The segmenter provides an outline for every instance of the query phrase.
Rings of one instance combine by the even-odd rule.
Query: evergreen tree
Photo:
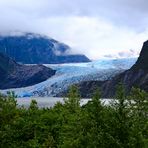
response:
[[[17,105],[17,101],[15,99],[16,95],[12,92],[9,92],[8,95],[4,96],[0,94],[0,147],[3,148],[43,148],[58,148],[56,147],[65,148],[111,148],[109,147],[118,148],[147,148],[148,146],[148,94],[142,90],[133,88],[129,96],[127,96],[124,89],[122,85],[120,85],[117,90],[116,95],[111,104],[107,105],[101,102],[101,98],[100,91],[96,90],[92,99],[86,105],[80,106],[80,97],[77,86],[72,86],[69,92],[68,97],[63,103],[58,102],[54,107],[50,108],[39,108],[35,100],[33,100],[28,108],[22,107]]]

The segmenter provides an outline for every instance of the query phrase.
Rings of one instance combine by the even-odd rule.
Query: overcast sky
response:
[[[81,53],[86,54],[89,58],[93,59],[97,59],[103,56],[110,57],[110,55],[117,55],[118,52],[120,56],[126,55],[130,55],[134,52],[136,53],[140,51],[143,42],[148,39],[148,0],[0,0],[0,31],[2,34],[6,34],[10,32],[20,31],[25,32],[31,32],[40,33],[48,36],[65,43],[69,45],[73,48],[72,53]]]

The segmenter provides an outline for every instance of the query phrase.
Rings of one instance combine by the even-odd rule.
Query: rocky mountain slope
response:
[[[0,52],[2,52],[6,54],[10,57],[12,57],[15,61],[26,64],[51,64],[64,63],[83,62],[89,62],[90,60],[84,55],[77,54],[75,55],[68,54],[70,51],[71,50],[69,46],[65,44],[59,42],[53,39],[49,38],[48,37],[30,33],[26,33],[18,36],[12,36],[14,35],[8,36],[0,36]]]
[[[55,70],[53,70],[42,65],[35,65],[31,66],[21,65],[17,63],[13,60],[10,58],[6,56],[1,53],[0,54],[0,89],[15,88],[28,86],[33,85],[46,80],[50,77],[54,75],[55,74]]]
[[[18,97],[33,96],[45,97],[50,96],[58,96],[60,97],[66,93],[68,89],[71,85],[86,81],[90,82],[91,81],[104,81],[108,80],[112,78],[116,75],[123,72],[128,69],[132,67],[135,63],[137,59],[138,58],[131,58],[129,59],[102,59],[95,61],[87,63],[80,63],[60,64],[47,64],[46,66],[56,70],[56,74],[52,77],[45,81],[32,86],[14,89],[3,90],[0,90],[0,92],[5,94],[8,91],[14,91],[17,95]],[[87,94],[87,92],[84,93]]]
[[[93,91],[97,88],[95,87],[100,87],[102,92],[102,97],[113,97],[115,94],[116,86],[120,83],[122,83],[125,87],[128,93],[131,89],[133,87],[138,87],[148,92],[148,41],[145,42],[144,42],[140,55],[136,63],[128,70],[122,73],[117,75],[110,80],[104,81],[86,81],[79,84],[78,85],[80,89],[81,95],[84,97],[88,97],[92,96]]]

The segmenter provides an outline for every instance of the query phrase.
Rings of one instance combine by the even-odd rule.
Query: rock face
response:
[[[148,70],[148,41],[147,41],[145,42],[144,42],[140,55],[136,63],[132,68],[132,69],[137,70],[141,69],[146,70]]]
[[[133,67],[126,71],[118,75],[117,75],[110,80],[104,81],[93,81],[83,82],[79,84],[77,84],[80,90],[81,96],[84,97],[91,97],[95,89],[98,87],[100,88],[102,93],[102,97],[112,97],[115,95],[115,91],[118,84],[121,83],[124,85],[127,92],[127,93],[130,92],[131,88],[133,87],[137,87],[142,89],[148,92],[148,41],[146,41],[143,45],[140,55],[137,61],[133,66]]]
[[[0,52],[2,52],[6,54],[10,57],[14,59],[15,61],[26,64],[50,64],[65,63],[84,62],[89,62],[90,60],[84,55],[73,55],[67,54],[71,51],[70,47],[53,39],[48,38],[45,36],[38,35],[36,34],[26,33],[26,34],[18,36],[0,36]]]
[[[46,80],[47,79],[55,74],[55,70],[53,70],[42,65],[37,65],[29,66],[17,64],[15,61],[8,57],[0,53],[0,89],[16,88],[29,86],[32,85],[39,83]]]

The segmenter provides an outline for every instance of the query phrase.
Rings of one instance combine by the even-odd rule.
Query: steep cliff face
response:
[[[102,87],[102,89],[106,89],[104,96],[113,96],[115,93],[115,89],[118,83],[121,82],[125,87],[128,93],[130,91],[132,87],[138,87],[146,91],[148,91],[148,41],[147,41],[145,42],[144,42],[140,55],[138,59],[134,65],[128,70],[121,74],[116,76],[110,81],[104,83],[104,87]]]
[[[81,96],[84,97],[91,97],[93,93],[94,90],[98,87],[101,89],[102,93],[102,97],[112,97],[115,95],[115,91],[118,84],[121,83],[124,85],[128,93],[131,89],[133,87],[137,87],[142,89],[148,92],[148,41],[147,41],[145,42],[144,42],[140,55],[136,63],[128,70],[122,73],[117,75],[110,80],[106,81],[93,81],[83,82],[79,84],[77,84],[80,90]]]
[[[48,38],[45,36],[38,35],[29,33],[26,34],[18,36],[0,36],[0,52],[7,54],[7,55],[15,60],[15,61],[26,64],[51,64],[64,63],[83,62],[87,62],[91,61],[84,55],[80,55],[79,54],[73,55],[66,54],[69,53],[71,49],[70,48],[68,45],[61,43],[53,39],[49,38]]]
[[[133,67],[130,69],[135,70],[140,70],[138,69],[148,70],[148,41],[147,41],[145,42],[144,42],[140,55],[137,61]]]
[[[15,61],[8,57],[0,53],[0,89],[1,89],[13,88],[24,87],[36,84],[40,82],[44,81],[55,74],[55,70],[53,70],[42,65],[37,65],[29,66],[17,64]]]

